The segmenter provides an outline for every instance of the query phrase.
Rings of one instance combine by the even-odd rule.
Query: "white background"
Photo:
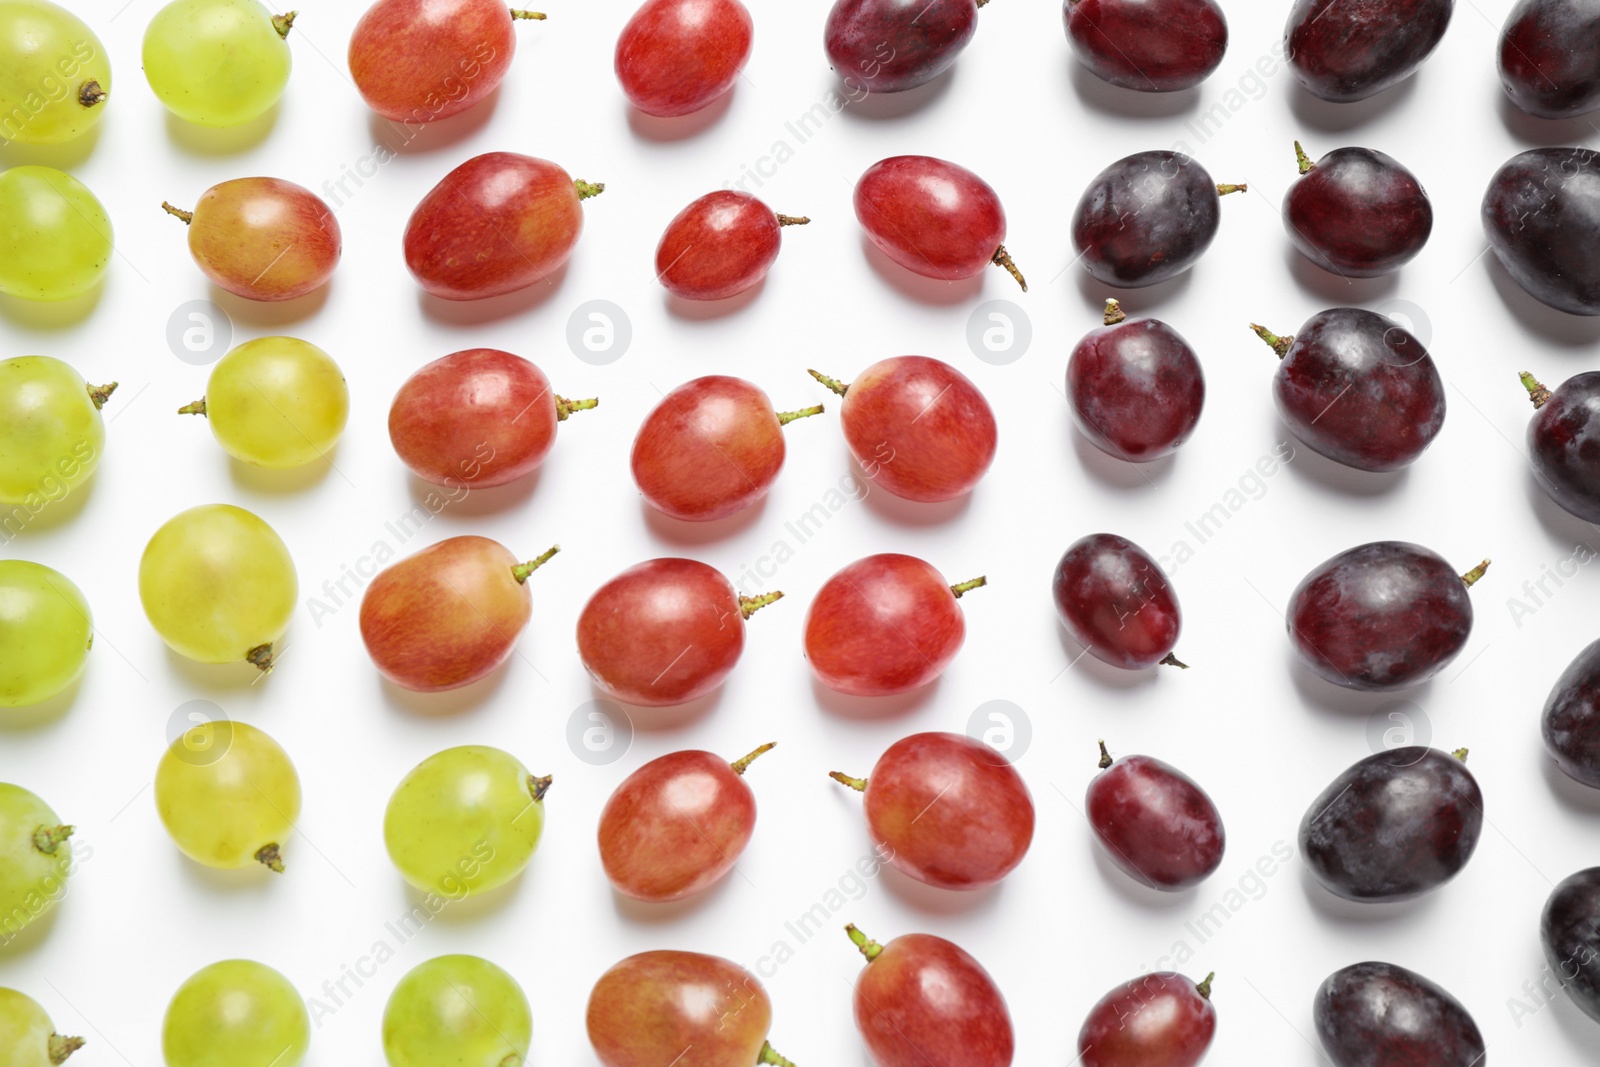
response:
[[[1531,411],[1515,372],[1531,369],[1551,385],[1590,367],[1600,325],[1536,305],[1485,254],[1477,207],[1491,172],[1525,146],[1594,143],[1595,126],[1521,119],[1502,100],[1493,55],[1509,0],[1467,0],[1421,75],[1367,103],[1324,106],[1303,93],[1275,59],[1286,4],[1231,2],[1232,45],[1220,70],[1196,92],[1154,99],[1104,87],[1075,68],[1054,2],[994,0],[954,72],[918,92],[851,105],[802,145],[786,126],[835,90],[820,44],[825,0],[758,5],[756,51],[736,92],[708,115],[668,125],[630,115],[610,68],[626,5],[549,0],[549,22],[519,25],[520,52],[495,99],[422,134],[338,203],[346,256],[329,290],[288,306],[251,306],[211,290],[188,257],[182,226],[160,211],[228,178],[267,173],[317,189],[406,136],[369,115],[347,78],[343,56],[358,4],[307,3],[291,37],[296,70],[275,116],[242,132],[207,134],[167,118],[138,71],[138,41],[159,0],[77,0],[113,55],[117,81],[98,133],[61,149],[0,148],[0,162],[63,165],[98,192],[116,223],[119,255],[99,296],[59,308],[0,301],[0,352],[51,354],[121,388],[107,408],[109,446],[93,485],[0,549],[62,569],[87,592],[100,636],[77,691],[0,731],[0,778],[33,788],[78,827],[88,856],[55,917],[0,954],[0,981],[42,1000],[62,1031],[89,1037],[83,1067],[159,1065],[160,1019],[173,989],[200,965],[235,955],[270,962],[311,998],[364,960],[415,900],[385,858],[380,819],[391,789],[418,760],[455,743],[495,743],[554,779],[545,841],[524,879],[487,903],[445,911],[316,1028],[310,1064],[380,1065],[379,1021],[388,992],[409,967],[446,951],[486,954],[522,980],[535,1010],[534,1064],[592,1064],[583,1015],[592,981],[618,958],[651,947],[688,947],[763,967],[775,1005],[774,1044],[802,1066],[865,1061],[850,1015],[850,983],[862,962],[836,927],[851,919],[880,940],[922,929],[955,939],[988,966],[1011,1004],[1021,1063],[1068,1063],[1082,1016],[1101,994],[1187,943],[1186,972],[1217,971],[1215,1064],[1316,1064],[1310,1001],[1324,975],[1358,959],[1387,959],[1431,975],[1470,1007],[1498,1063],[1580,1064],[1600,1056],[1600,1030],[1562,998],[1542,1010],[1522,986],[1541,977],[1538,914],[1554,882],[1600,860],[1600,794],[1565,781],[1542,754],[1537,718],[1551,682],[1592,638],[1600,569],[1524,591],[1600,534],[1556,509],[1530,482],[1522,438]],[[559,540],[565,551],[532,580],[535,615],[508,667],[472,690],[422,699],[382,684],[362,650],[353,605],[317,622],[302,605],[276,674],[196,666],[167,652],[139,610],[134,569],[150,532],[184,507],[227,500],[262,514],[295,553],[304,600],[358,561],[425,492],[393,456],[384,428],[390,397],[427,360],[480,344],[531,357],[566,396],[601,396],[600,408],[570,420],[539,477],[450,506],[404,547],[480,532],[530,555]],[[1108,293],[1071,264],[1070,211],[1087,180],[1121,154],[1184,143],[1219,179],[1252,186],[1223,202],[1220,238],[1195,270],[1161,287],[1121,295],[1131,314],[1157,313],[1195,344],[1210,382],[1197,434],[1175,459],[1137,469],[1103,458],[1072,432],[1060,386],[1066,356]],[[991,699],[1023,708],[1032,742],[1018,760],[1038,805],[1038,833],[1027,861],[996,890],[951,896],[881,874],[802,945],[784,925],[821,903],[869,847],[857,797],[827,780],[828,769],[866,774],[885,745],[914,730],[960,730]],[[1469,746],[1489,819],[1477,855],[1456,882],[1409,905],[1358,908],[1335,903],[1293,861],[1260,884],[1203,945],[1184,925],[1220,903],[1279,841],[1292,846],[1301,812],[1336,773],[1368,752],[1394,711],[1441,748]],[[767,581],[790,597],[751,620],[746,657],[722,692],[679,715],[641,714],[631,751],[607,767],[584,762],[567,745],[569,719],[595,697],[574,650],[573,623],[588,593],[618,570],[653,555],[693,555],[738,576],[783,540],[795,551]],[[1407,473],[1362,476],[1299,450],[1203,545],[1187,529],[1288,437],[1269,402],[1273,355],[1245,329],[1254,320],[1288,333],[1314,311],[1342,303],[1407,313],[1446,378],[1450,413],[1436,445]],[[1389,698],[1345,694],[1295,666],[1280,611],[1298,578],[1335,551],[1382,537],[1417,540],[1465,568],[1490,555],[1468,648],[1435,682]],[[548,287],[481,304],[446,305],[424,298],[404,268],[399,239],[411,207],[450,167],[497,148],[547,157],[608,190],[585,205],[586,230],[568,269]],[[1001,424],[998,461],[968,502],[912,507],[875,492],[842,508],[803,546],[783,528],[853,475],[831,402],[804,368],[849,378],[873,360],[912,351],[952,360],[988,394]],[[750,772],[762,819],[738,873],[699,901],[657,912],[622,903],[606,886],[593,842],[600,805],[626,772],[660,753],[697,746],[734,757],[769,739],[781,743]],[[199,421],[173,412],[204,392],[206,371],[176,358],[164,337],[174,308],[211,298],[232,314],[235,341],[284,331],[322,345],[348,373],[354,410],[333,468],[271,477],[231,464]],[[922,555],[955,580],[986,572],[990,587],[965,599],[968,644],[941,682],[908,700],[849,702],[816,689],[800,651],[805,605],[824,578],[860,555],[890,549]],[[306,803],[285,876],[210,873],[181,858],[158,824],[149,784],[177,708],[197,698],[268,730],[297,761]],[[706,530],[647,515],[626,469],[633,431],[664,390],[706,372],[750,377],[785,408],[828,400],[830,413],[789,426],[790,461],[763,508]],[[928,152],[972,166],[998,189],[1011,218],[1007,245],[1034,285],[1025,296],[997,269],[973,285],[923,284],[867,254],[849,204],[852,181],[878,157]],[[1294,177],[1293,137],[1314,156],[1348,143],[1385,150],[1416,170],[1436,206],[1433,240],[1398,276],[1353,284],[1318,273],[1290,252],[1277,207]],[[1099,859],[1080,810],[1098,739],[1175,762],[1207,787],[1225,816],[1230,848],[1220,871],[1194,892],[1153,900]],[[1194,669],[1121,674],[1079,654],[1056,624],[1048,583],[1064,546],[1097,529],[1121,532],[1162,556],[1185,540],[1193,557],[1169,569],[1187,616],[1179,653]],[[760,293],[711,309],[673,307],[652,278],[653,249],[666,222],[689,200],[759,168],[767,175],[747,185],[782,213],[807,214]],[[1032,321],[1032,347],[1009,366],[980,362],[965,341],[969,317],[985,298],[1015,301]],[[591,299],[611,300],[632,319],[632,347],[610,366],[582,362],[566,344],[568,315]],[[795,952],[781,967],[761,963],[781,940]]]

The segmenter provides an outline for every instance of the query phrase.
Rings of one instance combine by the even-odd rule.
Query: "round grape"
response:
[[[286,752],[269,735],[245,723],[222,720],[195,725],[171,744],[157,768],[154,789],[158,812],[167,831],[186,856],[207,867],[237,870],[259,864],[281,874],[284,869],[281,852],[300,814],[301,790],[297,773]]]
[[[167,1067],[298,1067],[304,1061],[310,1042],[310,1021],[306,1007],[294,986],[280,973],[258,962],[230,959],[207,966],[186,980],[171,1000],[163,1025],[163,1052]]]
[[[159,100],[172,112],[186,121],[209,127],[232,127],[249,121],[268,111],[278,100],[288,82],[292,61],[286,40],[296,14],[275,15],[258,0],[174,0],[154,16],[144,35],[142,56],[145,76]]]
[[[446,955],[429,960],[405,974],[389,998],[383,1021],[384,1051],[390,1067],[518,1067],[526,1061],[531,1040],[532,1024],[529,1002],[513,976],[487,960],[468,955]]]
[[[0,139],[26,144],[56,144],[76,138],[94,126],[104,112],[113,80],[108,54],[98,38],[80,18],[49,0],[6,0],[0,4]]]
[[[4,1067],[58,1067],[86,1043],[82,1038],[65,1037],[54,1032],[54,1027],[48,1015],[41,1006],[29,997],[12,989],[0,988],[0,1050],[4,1050],[0,1064]]]
[[[93,640],[93,627],[88,603],[74,582],[49,567],[22,560],[0,560],[0,648],[6,651],[0,658],[0,707],[16,707],[39,703],[62,692],[82,675]]]
[[[72,869],[72,849],[69,840],[75,829],[64,825],[52,809],[36,795],[19,786],[0,782],[0,933],[12,936],[47,912],[65,894],[65,882]]]
[[[205,397],[178,410],[180,414],[206,415],[214,436],[227,453],[246,463],[269,468],[295,468],[327,456],[340,438],[349,414],[348,386],[337,364],[321,348],[291,337],[266,337],[247,342],[230,351],[212,370]]]
[[[46,356],[24,356],[0,362],[0,502],[28,505],[30,509],[40,510],[49,502],[59,500],[88,479],[97,465],[104,446],[104,426],[99,410],[117,387],[114,382],[102,387],[89,387],[70,365]]]
[[[102,204],[85,185],[70,175],[47,166],[16,166],[0,174],[0,293],[33,301],[56,301],[78,296],[92,289],[105,273],[111,259],[114,238],[112,224]]]

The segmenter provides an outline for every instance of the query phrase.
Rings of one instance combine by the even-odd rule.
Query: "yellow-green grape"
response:
[[[81,295],[98,283],[109,265],[113,249],[113,228],[104,207],[88,188],[71,175],[47,166],[16,166],[0,174],[0,293],[35,301],[58,301]]]
[[[519,1067],[526,1062],[532,1033],[531,1011],[524,992],[512,976],[489,961],[470,955],[446,955],[422,963],[404,976],[391,994],[383,1019],[384,1050],[389,1067]]]
[[[276,336],[249,341],[230,351],[213,369],[204,398],[179,409],[180,414],[207,415],[214,437],[229,454],[244,462],[268,468],[292,468],[326,457],[336,444],[348,419],[349,399],[347,384],[337,364],[320,348],[295,338]]]
[[[163,1025],[163,1050],[166,1067],[297,1067],[304,1062],[310,1043],[310,1022],[307,1009],[295,987],[278,971],[250,960],[229,960],[213,964],[195,973],[181,986],[170,1002]]]
[[[0,361],[0,503],[25,504],[35,512],[65,496],[88,479],[97,466],[104,447],[105,433],[100,409],[118,385],[89,386],[69,364],[47,356],[26,356]]]
[[[48,1015],[40,1005],[29,997],[12,989],[0,988],[0,1067],[60,1067],[71,1055],[85,1044],[83,1038],[65,1037],[56,1033]]]
[[[19,786],[0,782],[0,945],[9,940],[55,905],[66,892],[66,882],[72,868],[71,826],[64,825],[52,809],[38,796]]]
[[[504,751],[486,746],[463,746],[442,751],[424,761],[406,776],[391,797],[385,816],[385,838],[390,857],[408,883],[453,900],[492,890],[511,880],[525,868],[538,845],[544,820],[543,799],[552,779],[533,777],[517,759]]]
[[[190,122],[209,127],[234,127],[262,115],[278,101],[290,77],[291,54],[286,41],[296,13],[276,16],[258,0],[174,0],[153,17],[143,40],[143,70],[154,93],[171,112]]]
[[[220,720],[195,725],[171,744],[158,766],[154,788],[158,812],[170,836],[186,856],[207,867],[237,870],[259,864],[283,874],[282,847],[289,838],[300,813],[301,791],[298,776],[286,752],[266,733],[245,723]]]
[[[16,707],[39,703],[65,690],[82,675],[94,637],[89,606],[76,584],[53,569],[34,562],[12,559],[0,561],[0,707]]]
[[[109,57],[99,39],[80,18],[49,0],[0,0],[0,139],[29,144],[55,144],[76,138],[96,124],[104,111],[112,84]]]
[[[286,546],[273,529],[253,513],[234,506],[217,504],[192,508],[167,521],[150,540],[139,563],[140,598],[147,616],[161,638],[180,654],[205,663],[249,662],[266,672],[274,666],[274,646],[288,628],[298,590],[295,568]]]

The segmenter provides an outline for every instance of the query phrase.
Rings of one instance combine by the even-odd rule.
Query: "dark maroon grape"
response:
[[[1219,195],[1246,190],[1246,185],[1216,184],[1200,163],[1180,152],[1158,150],[1135,153],[1109,165],[1093,179],[1077,204],[1073,219],[1073,242],[1087,272],[1105,284],[1126,288],[1143,288],[1173,278],[1190,268],[1210,246],[1217,232],[1220,214]]]
[[[1600,788],[1600,639],[1583,649],[1561,675],[1547,698],[1542,717],[1542,733],[1546,749],[1566,775],[1588,786]]]
[[[1600,521],[1600,372],[1584,372],[1570,378],[1552,393],[1530,374],[1523,372],[1521,378],[1537,411],[1530,423],[1527,438],[1533,471],[1541,486],[1560,506],[1572,514],[1590,522]]]
[[[1210,999],[1213,974],[1198,983],[1174,972],[1156,972],[1126,982],[1109,991],[1092,1008],[1079,1033],[1076,1067],[1197,1067],[1212,1043],[1217,1023],[1216,1011]]]
[[[1442,557],[1420,545],[1387,540],[1361,545],[1336,555],[1312,570],[1292,593],[1288,613],[1288,632],[1298,655],[1313,672],[1335,684],[1358,690],[1387,691],[1418,684],[1442,670],[1462,649],[1470,633],[1474,614],[1467,589],[1487,571],[1488,559],[1466,575],[1458,575]]]
[[[1485,232],[1497,258],[1516,282],[1537,300],[1565,312],[1589,316],[1600,315],[1600,154],[1581,148],[1552,147],[1529,150],[1510,159],[1492,178],[1482,204],[1481,215]]]
[[[1322,268],[1345,277],[1376,277],[1396,270],[1420,252],[1432,231],[1433,213],[1429,198],[1413,173],[1385,153],[1358,147],[1333,149],[1314,164],[1295,141],[1301,179],[1292,184],[1282,206],[1287,233],[1297,249]]]
[[[1314,1000],[1314,1021],[1322,1047],[1334,1067],[1484,1067],[1485,1042],[1470,1014],[1451,994],[1420,974],[1386,962],[1362,962],[1337,970],[1324,981]]]
[[[1066,370],[1066,388],[1074,421],[1082,433],[1101,450],[1126,461],[1147,462],[1169,455],[1188,439],[1196,425],[1204,403],[1205,387],[1201,366],[1194,351],[1176,331],[1154,318],[1129,321],[1114,298],[1106,302],[1103,326],[1088,333],[1073,350]]]
[[[1285,53],[1297,80],[1316,97],[1333,102],[1351,102],[1367,98],[1409,77],[1437,47],[1449,24],[1454,0],[1295,0],[1285,32]]]
[[[1212,0],[1064,0],[1064,21],[1074,55],[1095,75],[1110,84],[1143,92],[1170,92],[1190,88],[1205,80],[1221,63],[1228,43],[1228,28],[1222,9]]]
[[[1548,966],[1575,1004],[1595,1021],[1600,1022],[1600,866],[1574,873],[1557,885],[1547,901],[1541,917],[1541,942]]]
[[[1502,84],[1512,100],[1523,111],[1542,118],[1560,119],[1600,108],[1600,3],[1595,0],[1519,0],[1507,19],[1500,40],[1498,64]]]
[[[1178,601],[1165,574],[1146,552],[1128,539],[1112,534],[1092,534],[1072,544],[1060,560],[1054,576],[1053,591],[1059,617],[1071,635],[1095,657],[1114,666],[1134,670],[1162,664],[1186,668],[1172,653],[1182,625]]]
[[[1443,383],[1424,345],[1408,331],[1385,316],[1358,308],[1333,308],[1310,317],[1296,335],[1280,337],[1253,323],[1250,328],[1277,351],[1281,360],[1273,379],[1274,398],[1281,417],[1295,436],[1319,454],[1356,469],[1374,472],[1392,471],[1409,465],[1427,449],[1442,428],[1446,406]]]
[[[1166,891],[1182,890],[1198,884],[1216,870],[1224,856],[1225,836],[1220,813],[1204,790],[1180,770],[1162,761],[1142,754],[1113,760],[1100,742],[1102,772],[1089,785],[1086,804],[1087,818],[1110,859],[1123,871],[1154,888]]]
[[[1418,745],[1384,751],[1360,760],[1338,776],[1308,807],[1299,829],[1300,852],[1316,880],[1331,893],[1352,901],[1377,902],[1407,900],[1445,884],[1465,866],[1476,848],[1483,821],[1483,799],[1477,783],[1465,767],[1466,749],[1452,754]]]
[[[975,35],[979,7],[987,0],[836,0],[826,21],[824,47],[831,64],[848,86],[864,86],[869,92],[900,92],[926,83],[948,68]]]

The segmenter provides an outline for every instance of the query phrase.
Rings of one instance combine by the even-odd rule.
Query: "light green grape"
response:
[[[143,68],[152,90],[167,108],[186,121],[209,127],[232,127],[260,116],[276,103],[288,82],[292,60],[286,40],[295,14],[276,16],[258,0],[174,0],[153,17],[143,40]]]
[[[183,853],[202,865],[220,869],[239,869],[258,864],[283,873],[282,847],[291,835],[300,812],[301,790],[297,773],[286,752],[268,734],[245,723],[222,720],[195,725],[171,744],[158,766],[154,787],[157,809],[167,831]]]
[[[205,414],[218,443],[231,455],[244,462],[270,468],[289,468],[305,465],[326,456],[336,444],[348,419],[349,399],[347,384],[338,366],[323,350],[302,340],[288,337],[267,337],[244,343],[228,353],[213,369],[204,398],[179,410],[181,414]]]
[[[489,961],[470,955],[446,955],[427,961],[405,974],[389,998],[383,1021],[384,1049],[389,1067],[519,1067],[526,1062],[532,1031],[530,1007],[524,992],[512,976]]]
[[[295,568],[286,546],[269,525],[250,512],[234,506],[217,504],[192,508],[172,518],[155,533],[144,551],[139,570],[140,594],[145,613],[160,636],[172,649],[194,660],[211,663],[249,662],[265,672],[273,668],[275,645],[288,628],[298,590]]]
[[[7,941],[51,909],[66,892],[66,881],[72,868],[71,826],[62,825],[58,816],[38,796],[18,786],[0,782],[0,945]]]
[[[385,838],[390,857],[408,883],[452,900],[491,890],[508,882],[524,869],[538,846],[544,819],[543,799],[552,779],[534,777],[514,756],[493,747],[464,746],[438,752],[408,774],[391,797],[385,816]]]
[[[100,409],[118,385],[89,386],[70,365],[47,356],[26,356],[0,361],[0,502],[27,505],[34,513],[59,500],[88,479],[98,465],[106,435]]]
[[[56,1034],[49,1016],[39,1004],[26,995],[8,988],[0,988],[0,1067],[60,1067],[71,1055],[85,1044],[84,1039]]]
[[[47,166],[16,166],[0,174],[0,293],[35,301],[58,301],[81,295],[97,284],[109,265],[113,249],[113,228],[104,207],[88,188],[71,175]]]
[[[298,1067],[304,1061],[310,1044],[310,1020],[305,1006],[295,987],[278,971],[249,959],[217,962],[195,973],[179,988],[168,1007],[163,1026],[163,1052],[167,1067]]]
[[[51,568],[32,562],[12,559],[0,561],[0,707],[18,707],[46,701],[71,685],[83,673],[94,638],[90,608],[78,587],[71,580]]]
[[[0,0],[0,139],[29,144],[55,144],[79,137],[101,119],[111,87],[111,68],[106,50],[91,29],[80,18],[49,0]]]

